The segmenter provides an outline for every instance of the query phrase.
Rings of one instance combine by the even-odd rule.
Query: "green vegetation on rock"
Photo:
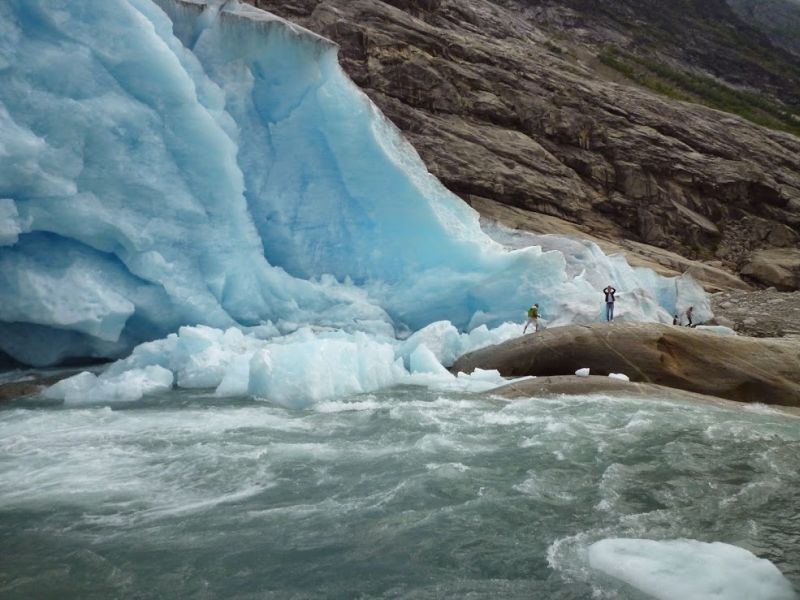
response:
[[[738,115],[754,123],[777,130],[789,132],[800,137],[800,110],[782,104],[777,101],[760,94],[732,87],[710,77],[675,68],[657,60],[626,52],[614,47],[608,47],[598,55],[600,61],[640,85],[674,99],[702,104],[715,109]]]

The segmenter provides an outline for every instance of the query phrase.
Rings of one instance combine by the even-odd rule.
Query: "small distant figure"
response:
[[[676,313],[673,317],[672,325],[678,325],[679,323],[679,319],[677,314]]]
[[[532,324],[534,325],[534,331],[537,332],[540,330],[539,312],[539,304],[535,304],[529,308],[527,314],[527,320],[523,330],[523,335],[525,334],[528,326]]]
[[[687,325],[689,327],[694,327],[693,322],[692,315],[693,317],[693,306],[691,306],[687,309],[686,313]]]
[[[610,284],[602,291],[605,295],[606,309],[606,318],[609,322],[613,320],[614,310],[614,306],[616,289]]]

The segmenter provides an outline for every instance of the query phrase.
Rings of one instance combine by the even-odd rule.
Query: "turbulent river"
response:
[[[597,396],[515,401],[405,387],[293,411],[246,398],[223,401],[199,392],[177,391],[124,406],[69,408],[37,399],[7,403],[0,411],[0,594],[5,600],[27,598],[644,598],[641,592],[591,567],[586,548],[604,538],[691,539],[737,545],[773,563],[800,590],[800,419],[763,407],[699,405]]]

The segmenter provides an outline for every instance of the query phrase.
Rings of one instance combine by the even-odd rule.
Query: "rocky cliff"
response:
[[[786,49],[800,57],[800,0],[728,0],[729,4],[742,20],[752,23],[767,34],[774,43]]]
[[[645,250],[648,245],[745,275],[749,280],[773,285],[771,270],[750,267],[760,249],[785,248],[789,257],[800,242],[800,138],[790,132],[800,133],[800,66],[790,53],[772,45],[767,35],[743,22],[723,0],[684,0],[680,2],[557,0],[348,0],[248,0],[255,5],[295,21],[339,43],[343,67],[415,145],[431,171],[451,189],[482,212],[502,219],[508,207],[521,209],[531,216],[524,226],[541,233],[568,230],[626,244],[628,253],[640,249],[662,263],[666,253]],[[783,277],[782,285],[791,290],[795,279]],[[669,268],[681,270],[681,265],[666,261]]]

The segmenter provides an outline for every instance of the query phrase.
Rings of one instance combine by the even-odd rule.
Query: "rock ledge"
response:
[[[589,325],[576,325],[550,329],[518,338],[462,356],[453,366],[453,370],[469,372],[476,368],[497,369],[504,376],[546,376],[573,375],[578,368],[589,367],[593,374],[606,375],[613,372],[625,373],[634,382],[648,383],[731,400],[800,407],[800,340],[792,338],[778,339],[761,339],[724,335],[685,328],[646,323],[598,323]]]

